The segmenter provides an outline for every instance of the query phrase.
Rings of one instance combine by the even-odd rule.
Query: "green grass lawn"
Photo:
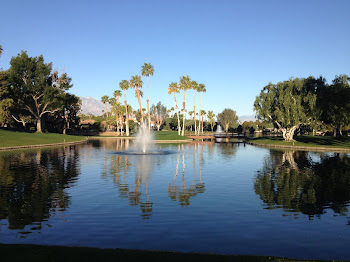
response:
[[[291,146],[312,147],[337,148],[343,148],[350,149],[350,137],[344,137],[336,138],[328,136],[296,136],[294,138],[295,142],[285,142],[282,137],[267,137],[249,138],[248,141],[256,144],[271,145]]]
[[[31,145],[50,144],[68,142],[73,142],[85,140],[85,137],[77,136],[64,135],[60,134],[48,133],[32,133],[12,131],[4,130],[0,129],[0,147],[5,147],[22,146]]]
[[[153,132],[155,141],[156,140],[184,140],[191,139],[186,136],[179,136],[177,131],[157,131]]]

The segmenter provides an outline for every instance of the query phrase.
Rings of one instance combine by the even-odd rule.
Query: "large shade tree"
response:
[[[11,89],[12,97],[15,105],[28,112],[35,119],[37,127],[37,132],[42,132],[42,119],[45,114],[50,113],[54,113],[59,110],[61,104],[59,100],[60,95],[72,87],[71,78],[65,73],[60,74],[56,71],[52,71],[52,63],[45,63],[42,55],[37,57],[29,57],[26,52],[22,51],[17,57],[13,57],[10,62],[11,67],[8,71],[8,84]]]
[[[148,119],[148,124],[150,130],[150,124],[151,120],[150,111],[149,103],[148,88],[149,76],[153,76],[154,72],[154,66],[149,63],[145,63],[142,67],[141,74],[142,72],[142,76],[146,76],[147,78],[147,101]]]
[[[236,112],[236,111],[227,108],[222,111],[222,112],[218,114],[217,119],[220,124],[220,125],[224,127],[226,133],[228,132],[229,128],[232,128],[237,123],[238,119]]]
[[[275,124],[282,132],[285,141],[292,141],[295,132],[301,125],[310,123],[312,115],[316,107],[316,95],[315,91],[305,87],[306,80],[301,78],[290,78],[292,79],[274,84],[270,83],[264,87],[259,96],[257,96],[254,105],[254,109],[260,119],[267,120]]]
[[[334,136],[342,136],[342,128],[350,123],[350,88],[349,84],[350,78],[346,75],[340,75],[336,76],[331,85],[321,85],[318,89],[317,106],[320,110],[320,118],[323,122],[334,130]]]

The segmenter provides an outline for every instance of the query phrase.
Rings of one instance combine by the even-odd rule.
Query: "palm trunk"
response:
[[[148,117],[148,126],[150,131],[151,127],[151,123],[150,112],[149,104],[148,89],[148,80],[149,76],[147,74],[147,103]]]
[[[175,105],[177,110],[177,114],[178,124],[178,135],[180,135],[181,129],[180,121],[179,114],[179,109],[177,103],[175,92],[174,93]]]
[[[126,135],[129,136],[129,129],[128,120],[129,122],[128,113],[127,102],[126,97],[126,93],[124,89],[125,104],[126,120],[125,127],[126,125]]]
[[[195,135],[197,131],[196,120],[196,113],[195,98],[195,92],[193,89],[193,94],[194,108],[194,119],[195,131]]]
[[[201,106],[202,96],[202,92],[200,92],[200,104],[199,115],[199,119],[201,115]],[[200,122],[199,120],[198,130],[198,134],[199,136],[200,128]]]
[[[107,106],[107,102],[105,102],[105,106],[106,118],[108,115]]]
[[[184,95],[183,110],[183,125],[182,132],[182,136],[184,136],[185,128],[185,104],[186,90],[184,90]]]
[[[140,97],[140,93],[138,88],[136,85],[136,91],[138,102],[139,102],[140,110],[141,117],[140,122],[141,122],[140,124],[144,123],[143,122],[143,114],[141,101]]]

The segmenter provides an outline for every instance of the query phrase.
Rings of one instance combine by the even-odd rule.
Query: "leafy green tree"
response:
[[[124,91],[124,95],[125,109],[125,114],[126,118],[125,125],[126,135],[129,136],[129,125],[128,110],[128,106],[126,98],[126,90],[128,90],[130,86],[130,85],[129,81],[125,80],[122,80],[119,84],[120,88]]]
[[[319,88],[318,93],[317,104],[321,111],[321,120],[326,124],[333,128],[334,132],[334,136],[342,136],[342,128],[350,123],[350,89],[349,82],[350,78],[346,75],[340,75],[336,76],[331,85],[324,85]]]
[[[138,89],[143,87],[142,86],[143,83],[140,76],[136,75],[131,78],[129,82],[131,88],[135,88],[135,92],[138,100],[141,114],[141,123],[143,123],[143,113],[142,109],[141,98],[142,96],[140,90]]]
[[[153,76],[154,72],[154,67],[149,63],[145,63],[142,67],[141,74],[142,72],[142,76],[146,76],[147,78],[147,100],[148,118],[148,124],[150,130],[150,123],[151,119],[150,112],[149,102],[148,89],[149,75]]]
[[[164,122],[164,121],[167,116],[167,109],[160,101],[156,104],[158,105],[152,105],[151,110],[151,115],[154,120],[155,120],[157,128],[157,130],[158,132],[160,128]]]
[[[209,122],[211,126],[211,130],[212,132],[215,124],[215,115],[213,111],[208,111],[208,116],[207,116],[209,120]]]
[[[10,109],[13,105],[13,100],[10,96],[10,89],[7,81],[8,79],[8,71],[0,71],[0,124],[7,124],[11,122],[12,122]]]
[[[224,127],[226,133],[228,133],[228,129],[234,127],[238,120],[238,116],[236,115],[236,111],[227,108],[222,111],[222,112],[218,114],[217,118],[219,123]]]
[[[288,79],[289,80],[275,84],[270,83],[264,87],[259,96],[257,96],[254,105],[254,110],[257,112],[259,119],[267,120],[277,125],[280,130],[282,131],[285,141],[289,141],[293,140],[294,132],[303,124],[310,123],[311,116],[316,107],[316,93],[305,88],[305,79],[295,78]]]
[[[8,79],[8,83],[11,89],[11,94],[15,104],[31,114],[35,119],[37,126],[37,132],[42,132],[42,118],[45,114],[49,113],[53,114],[60,109],[60,95],[72,87],[71,78],[65,73],[59,75],[57,71],[52,71],[52,63],[45,64],[43,56],[35,57],[29,57],[26,52],[22,51],[18,56],[11,59]]]

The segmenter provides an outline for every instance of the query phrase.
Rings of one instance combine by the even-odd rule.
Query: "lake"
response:
[[[342,153],[275,150],[238,143],[224,143],[202,142],[183,144],[157,144],[156,149],[166,154],[138,155],[119,153],[132,148],[133,141],[118,139],[100,139],[81,145],[18,151],[0,152],[0,243],[11,243],[158,250],[228,254],[279,256],[301,259],[327,259],[350,260],[350,154]]]

